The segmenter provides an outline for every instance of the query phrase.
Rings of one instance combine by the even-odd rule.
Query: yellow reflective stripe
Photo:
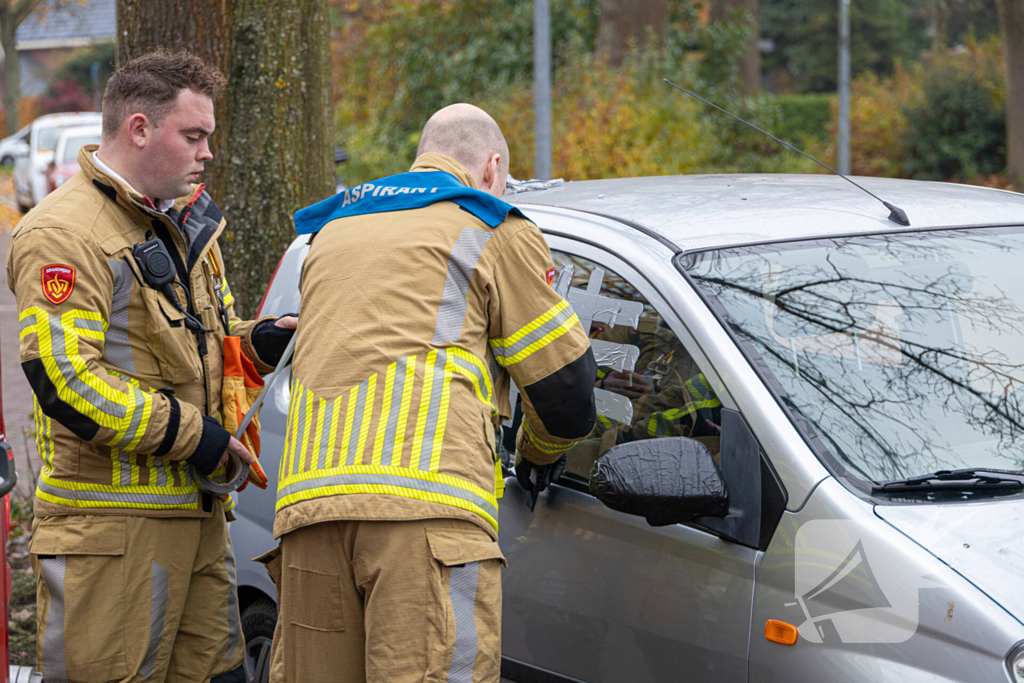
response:
[[[288,453],[286,472],[294,471],[294,462],[298,446],[298,442],[301,436],[298,432],[299,415],[301,407],[300,400],[305,388],[296,380],[294,394],[290,405],[291,421],[291,426],[289,430],[291,441]]]
[[[235,501],[229,492],[227,501],[222,502],[222,508],[224,511],[228,511],[232,510],[235,506]]]
[[[356,449],[356,457],[355,464],[360,464],[363,458],[365,445],[370,427],[375,399],[377,374],[376,373],[369,378],[368,383],[363,414],[360,427],[360,431]]]
[[[342,401],[342,397],[338,396],[334,401],[330,418],[330,422],[331,426],[329,436],[325,461],[327,467],[333,466],[333,461],[339,424],[339,418]]]
[[[562,336],[575,325],[579,324],[578,316],[575,313],[559,326],[545,336],[529,345],[511,357],[495,356],[495,360],[501,365],[505,367],[520,362],[537,351],[545,347]]]
[[[668,427],[669,422],[690,416],[692,421],[692,416],[696,411],[696,404],[690,403],[682,408],[676,409],[670,409],[659,413],[655,413],[651,415],[647,431],[649,436],[654,437],[664,435],[665,431]]]
[[[486,365],[476,355],[461,348],[453,347],[447,350],[457,358],[472,364],[478,370],[478,374],[472,372],[457,362],[452,365],[452,369],[459,372],[471,380],[478,398],[482,402],[491,406],[492,414],[496,414],[497,409],[492,400],[493,393],[490,372]]]
[[[406,371],[402,401],[399,411],[395,440],[391,455],[391,461],[393,465],[399,463],[402,456],[408,419],[414,388],[417,355],[408,358],[406,365]],[[417,452],[414,447],[414,454]]]
[[[234,327],[239,324],[242,320],[231,320],[233,321],[229,321],[229,333],[233,333]]]
[[[450,402],[451,379],[453,375],[454,360],[452,354],[446,354],[445,361],[443,382],[441,388],[441,398],[436,426],[434,432],[434,440],[432,446],[429,471],[438,472],[440,464],[442,445],[444,440],[448,410]]]
[[[424,379],[421,392],[419,412],[413,438],[412,454],[410,464],[410,469],[419,469],[419,465],[423,439],[426,427],[433,384],[434,367],[438,350],[431,350],[426,357]]]
[[[223,302],[226,307],[231,307],[233,303],[234,299],[233,295],[228,285],[226,280],[222,279],[222,281],[224,288]]]
[[[614,424],[612,420],[604,415],[598,413],[597,420],[600,424],[606,428],[611,428]]]
[[[34,332],[37,338],[41,360],[49,378],[57,390],[58,398],[99,425],[114,431],[116,435],[106,444],[126,448],[135,448],[147,429],[153,397],[129,383],[127,394],[108,384],[88,369],[87,361],[79,354],[78,337],[102,340],[107,325],[99,313],[72,309],[58,318],[36,307],[29,307],[20,313],[22,339]],[[35,324],[24,324],[30,317]]]
[[[690,393],[692,397],[703,399],[693,403],[697,409],[712,409],[722,405],[713,392],[708,382],[702,373],[684,382],[686,388]],[[699,383],[700,387],[695,383],[695,379]]]
[[[375,439],[371,460],[372,465],[380,465],[386,431],[386,427],[391,410],[392,395],[394,386],[394,381],[397,364],[397,362],[389,365],[386,371],[383,393],[383,397],[382,412],[380,417]]]
[[[297,445],[298,451],[298,464],[300,472],[305,470],[310,442],[309,433],[312,426],[312,417],[313,403],[316,399],[311,392],[303,387],[302,391],[304,396],[305,408],[304,419],[301,427],[296,435],[300,441]]]
[[[36,496],[46,501],[65,506],[81,508],[142,508],[165,509],[195,509],[199,501],[198,490],[195,485],[178,487],[136,486],[127,487],[123,486],[94,484],[53,479],[48,476],[41,476],[36,489]]]
[[[524,420],[522,423],[524,433],[533,445],[543,452],[554,455],[563,453],[578,443],[578,441],[573,441],[566,444],[557,444],[544,441],[535,435],[529,425],[528,421]]]
[[[508,347],[513,345],[528,334],[556,316],[560,312],[568,307],[568,302],[563,299],[553,307],[530,323],[521,328],[509,337],[489,340],[489,345],[496,347]]]
[[[355,409],[358,398],[359,384],[351,388],[346,408],[346,414],[340,460],[345,460],[351,443],[352,433],[355,417]]]
[[[367,493],[391,495],[451,505],[480,515],[497,531],[497,500],[492,494],[469,482],[448,475],[395,466],[355,465],[302,473],[280,483],[277,510],[297,502],[325,496]]]
[[[317,400],[318,404],[317,408],[316,435],[313,442],[312,452],[316,458],[320,453],[323,433],[323,425],[325,417],[326,407],[326,399],[315,399],[310,392],[310,399]],[[299,465],[301,470],[307,470],[308,461],[304,454],[303,462]],[[310,425],[309,429],[313,429],[312,425]]]

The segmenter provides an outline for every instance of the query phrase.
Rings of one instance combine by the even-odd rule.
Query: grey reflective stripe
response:
[[[97,320],[84,318],[78,318],[74,318],[74,322],[76,329],[90,330],[96,332],[103,332],[103,323],[101,320]]]
[[[297,432],[292,436],[294,444],[293,451],[292,474],[297,474],[299,470],[301,450],[303,446],[303,442],[306,438],[306,426],[305,421],[307,398],[309,393],[303,386],[298,390],[302,393],[297,403],[298,417]]]
[[[325,402],[323,417],[323,422],[320,426],[320,448],[316,463],[312,466],[318,469],[324,469],[329,461],[331,454],[327,452],[330,441],[330,435],[334,428],[333,419],[333,410],[335,402],[341,398]]]
[[[39,490],[54,496],[74,501],[95,502],[120,502],[141,505],[177,505],[196,504],[199,500],[198,491],[182,494],[154,494],[129,492],[89,491],[62,488],[51,485],[40,477],[38,484]]]
[[[490,347],[488,355],[488,366],[491,377],[492,385],[497,386],[501,371],[501,367],[496,360],[495,357],[494,349]],[[513,410],[514,406],[512,406]]]
[[[67,350],[65,344],[65,332],[59,317],[43,314],[49,327],[52,356],[70,390],[82,398],[94,408],[117,419],[124,419],[128,410],[122,405],[113,403],[102,396],[82,381],[68,358]]]
[[[389,467],[392,463],[392,456],[398,427],[398,422],[404,390],[406,372],[410,358],[406,357],[397,361],[396,366],[389,413],[381,455],[381,465]],[[415,362],[415,356],[411,356],[412,361]],[[402,454],[397,454],[400,461]],[[402,429],[405,429],[406,425],[402,425]]]
[[[205,212],[211,200],[207,193],[203,192],[196,200],[192,207],[189,217],[185,224],[184,229],[187,234],[190,247],[201,235],[202,230],[206,227],[205,221],[199,219]],[[180,219],[180,211],[178,215]]]
[[[425,419],[426,423],[424,429],[418,466],[419,470],[429,470],[431,462],[431,453],[433,449],[438,419],[440,414],[442,393],[445,383],[445,369],[447,358],[447,352],[442,349],[437,351],[434,366],[428,411]]]
[[[459,566],[451,567],[449,593],[455,621],[455,640],[452,659],[447,679],[449,683],[472,683],[472,675],[478,648],[477,630],[475,620],[475,607],[479,574],[479,562],[474,562]]]
[[[491,403],[491,395],[490,384],[488,380],[477,365],[456,355],[453,354],[453,359],[456,364],[472,373],[476,377],[485,401]]]
[[[153,486],[152,477],[152,471],[156,470],[156,486],[161,487],[165,487],[167,484],[167,480],[166,471],[164,467],[163,456],[154,456],[153,466],[150,471],[149,485]]]
[[[556,329],[560,327],[575,314],[571,306],[568,305],[549,320],[527,334],[510,346],[491,346],[493,354],[507,358],[514,356]]]
[[[108,361],[116,367],[131,373],[135,373],[135,363],[128,335],[128,321],[133,279],[129,264],[123,261],[111,261],[107,262],[113,272],[114,280],[110,317],[105,337],[105,354]]]
[[[149,641],[145,658],[140,669],[140,674],[148,679],[152,675],[164,625],[169,593],[169,576],[167,571],[154,560],[152,564],[151,607],[151,625]]]
[[[497,521],[498,512],[496,506],[475,493],[453,485],[395,474],[351,473],[316,477],[290,484],[281,488],[278,493],[278,500],[306,490],[323,487],[353,485],[374,485],[395,487],[434,493],[461,499],[471,503],[481,509]]]
[[[465,227],[461,232],[449,256],[447,267],[447,274],[433,339],[434,344],[453,342],[460,340],[467,307],[466,297],[473,272],[485,246],[492,233]]]
[[[117,459],[118,459],[121,465],[120,472],[120,484],[123,486],[127,486],[131,485],[131,476],[133,463],[131,462],[132,456],[130,453],[115,449]]]
[[[142,419],[144,411],[146,397],[144,393],[139,389],[130,384],[126,383],[129,388],[130,394],[135,404],[131,420],[124,436],[115,445],[122,448],[127,447],[134,440]]]
[[[64,625],[65,610],[64,599],[64,591],[66,564],[66,557],[58,556],[41,560],[43,577],[50,596],[50,601],[46,619],[42,649],[43,661],[43,673],[47,683],[67,683],[65,658]]]
[[[233,549],[229,543],[224,562],[230,583],[230,587],[228,599],[228,621],[229,633],[226,659],[231,659],[238,644],[240,631],[239,612],[235,558],[233,554]]]
[[[353,413],[353,422],[351,431],[349,435],[349,447],[346,462],[349,465],[354,465],[358,459],[361,463],[362,453],[357,454],[358,444],[368,390],[369,380],[367,379],[362,382],[358,387],[357,392],[357,396]]]

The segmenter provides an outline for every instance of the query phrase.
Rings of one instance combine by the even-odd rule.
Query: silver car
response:
[[[1024,195],[950,184],[864,178],[864,187],[907,212],[910,228],[889,221],[884,206],[837,177],[736,175],[644,178],[580,182],[510,197],[546,234],[558,273],[556,282],[591,334],[602,377],[596,390],[600,425],[568,453],[566,473],[531,506],[530,496],[509,475],[500,507],[500,543],[509,564],[503,575],[502,676],[512,681],[929,681],[1024,681]],[[263,681],[275,615],[273,584],[254,557],[273,547],[274,483],[290,395],[286,374],[263,407],[263,467],[271,476],[271,489],[240,494],[232,529],[252,674]],[[301,237],[285,253],[261,307],[261,315],[299,310],[299,273],[308,248]]]

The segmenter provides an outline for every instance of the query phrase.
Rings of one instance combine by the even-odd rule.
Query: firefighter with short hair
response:
[[[79,154],[80,171],[31,211],[14,230],[7,260],[7,280],[19,303],[22,366],[34,392],[37,445],[43,464],[36,490],[31,558],[38,581],[38,664],[46,681],[244,681],[244,646],[237,601],[234,557],[225,520],[230,502],[199,490],[196,477],[223,474],[229,450],[251,464],[254,456],[221,425],[224,336],[239,336],[242,352],[260,373],[270,371],[293,333],[295,318],[244,322],[235,315],[218,242],[226,222],[198,179],[211,155],[207,141],[215,126],[213,101],[224,88],[224,76],[191,54],[159,51],[130,60],[110,79],[103,96],[103,133],[100,146],[85,146]]]
[[[548,246],[538,228],[502,199],[508,170],[508,148],[497,124],[483,110],[462,103],[438,111],[424,127],[417,159],[410,172],[364,184],[297,213],[299,234],[315,233],[301,278],[302,312],[297,334],[287,438],[280,466],[275,530],[281,546],[263,558],[277,583],[280,605],[270,672],[272,681],[498,681],[500,668],[501,554],[498,545],[498,501],[504,485],[497,453],[497,428],[509,414],[510,374],[522,391],[525,418],[517,442],[520,474],[548,468],[595,425],[595,363],[587,337],[570,305],[550,287],[554,271]]]

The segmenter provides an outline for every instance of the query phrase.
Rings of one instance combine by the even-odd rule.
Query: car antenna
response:
[[[787,142],[775,136],[688,90],[667,79],[663,79],[664,82],[737,120],[782,144],[842,178],[880,202],[890,211],[888,219],[900,225],[910,226],[910,222],[905,212],[900,208],[882,199],[854,181]]]

